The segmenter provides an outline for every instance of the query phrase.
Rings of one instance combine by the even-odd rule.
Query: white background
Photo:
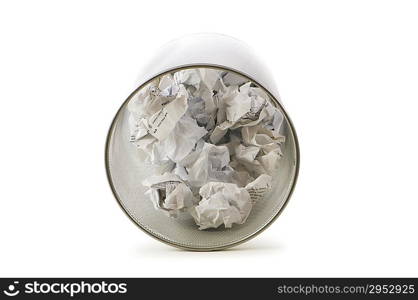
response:
[[[0,276],[376,276],[418,276],[417,241],[418,179],[418,7],[415,1],[204,1],[0,1]],[[293,120],[299,135],[302,159],[299,182],[287,209],[270,228],[251,241],[228,251],[205,253],[192,253],[169,247],[149,237],[137,228],[121,211],[108,186],[104,165],[104,146],[108,127],[119,106],[136,86],[135,80],[141,66],[153,51],[171,39],[193,32],[218,32],[234,36],[249,43],[269,65],[277,80],[284,104]]]

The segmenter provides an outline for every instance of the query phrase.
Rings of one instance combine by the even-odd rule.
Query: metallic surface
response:
[[[155,57],[144,70],[139,80],[141,84],[124,102],[115,116],[109,130],[106,143],[105,160],[107,176],[113,193],[118,203],[131,220],[140,228],[153,237],[169,245],[184,249],[198,251],[206,251],[219,250],[238,245],[256,236],[274,222],[286,206],[295,186],[298,175],[300,158],[298,141],[294,127],[287,113],[282,105],[275,85],[272,78],[263,65],[246,45],[239,41],[222,35],[200,34],[186,37],[167,44]],[[269,95],[272,101],[284,114],[294,144],[291,151],[295,161],[294,169],[286,198],[280,208],[271,220],[247,236],[237,241],[220,245],[207,247],[200,247],[181,244],[158,235],[138,222],[125,206],[123,201],[119,195],[112,176],[110,161],[110,149],[116,122],[122,110],[133,96],[144,86],[154,78],[163,74],[188,68],[198,68],[201,67],[217,68],[234,72],[246,77],[265,90]]]

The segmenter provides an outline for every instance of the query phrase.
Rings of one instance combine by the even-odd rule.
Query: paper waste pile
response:
[[[162,174],[154,174],[141,183],[148,188],[147,192],[155,207],[171,217],[175,217],[180,213],[190,213],[200,229],[216,228],[223,224],[228,229],[234,224],[244,224],[255,202],[262,201],[264,196],[271,188],[272,177],[282,154],[280,146],[286,139],[279,133],[283,118],[283,114],[273,106],[267,94],[248,79],[235,73],[209,68],[196,68],[183,70],[160,76],[138,91],[128,104],[129,114],[130,141],[139,149],[147,154],[147,162],[161,166],[167,171]]]

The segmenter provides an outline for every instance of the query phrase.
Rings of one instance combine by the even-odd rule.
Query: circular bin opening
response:
[[[212,66],[190,66],[166,71],[146,82],[136,89],[121,106],[112,123],[109,131],[106,146],[106,166],[108,178],[113,192],[119,204],[133,222],[147,233],[161,241],[177,247],[198,251],[219,250],[239,244],[253,237],[272,223],[284,208],[295,186],[299,164],[299,153],[296,135],[290,119],[277,99],[250,77],[233,70]],[[171,218],[155,208],[147,192],[148,188],[143,184],[144,180],[155,174],[162,173],[162,169],[167,167],[151,163],[147,158],[148,154],[136,147],[130,139],[131,133],[129,104],[137,98],[139,94],[166,75],[172,75],[185,70],[213,70],[224,76],[228,74],[227,84],[240,86],[241,84],[251,82],[251,86],[260,88],[267,96],[269,102],[283,114],[283,120],[280,130],[280,134],[285,137],[285,142],[280,144],[281,152],[281,157],[273,174],[271,188],[263,197],[253,204],[252,210],[243,224],[234,224],[230,229],[223,226],[203,230],[199,230],[192,216],[188,213],[179,213],[176,218]]]

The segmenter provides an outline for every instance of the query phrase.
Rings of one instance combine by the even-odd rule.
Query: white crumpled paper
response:
[[[162,175],[151,176],[142,183],[150,189],[147,192],[150,196],[155,208],[164,212],[169,216],[177,216],[179,212],[193,205],[194,203],[194,197],[192,192],[188,186],[182,182],[178,176],[170,173],[165,173]]]
[[[190,213],[200,229],[216,228],[223,224],[228,229],[234,224],[243,224],[247,219],[254,204],[261,201],[271,188],[271,183],[282,155],[281,146],[285,141],[285,137],[279,132],[284,118],[282,113],[273,105],[267,93],[246,78],[236,73],[210,68],[194,68],[166,74],[153,80],[134,95],[128,104],[129,116],[130,140],[139,150],[146,154],[146,162],[164,167],[165,173],[152,175],[142,183],[148,188],[147,194],[155,208],[174,218],[180,213]]]
[[[204,185],[200,190],[200,194],[202,198],[198,205],[192,208],[190,212],[199,228],[199,229],[216,228],[223,224],[227,228],[231,228],[234,223],[239,224],[243,224],[247,219],[254,204],[259,200],[263,198],[265,194],[271,187],[271,176],[263,174],[244,188],[240,188],[236,184],[220,182],[210,182]]]

